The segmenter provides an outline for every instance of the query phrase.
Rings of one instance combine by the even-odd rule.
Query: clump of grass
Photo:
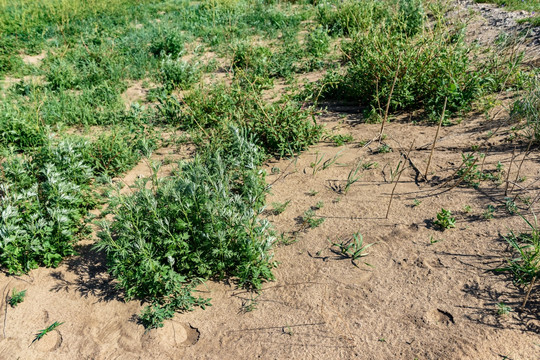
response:
[[[15,307],[19,304],[23,302],[26,295],[26,290],[17,291],[15,288],[12,291],[12,293],[8,300],[8,302],[11,307]]]
[[[504,237],[511,247],[511,251],[515,256],[507,261],[507,265],[503,267],[494,270],[498,272],[508,272],[512,274],[514,283],[521,286],[528,287],[523,304],[523,308],[525,306],[529,296],[532,291],[536,281],[540,275],[540,232],[537,220],[535,215],[533,223],[520,214],[520,216],[527,224],[529,231],[517,234],[512,231]]]
[[[364,244],[362,233],[358,232],[353,234],[352,240],[333,242],[331,246],[336,248],[335,252],[344,257],[350,258],[353,264],[357,267],[356,260],[368,255],[370,254],[365,251],[374,244]],[[366,265],[370,266],[367,262]]]
[[[468,110],[472,103],[483,94],[499,90],[503,86],[509,86],[514,80],[519,83],[517,64],[521,58],[513,56],[504,59],[497,55],[498,61],[486,61],[480,66],[475,65],[479,60],[473,56],[474,51],[465,41],[463,29],[459,27],[451,28],[444,24],[444,16],[434,14],[435,27],[424,22],[425,17],[422,2],[405,0],[392,7],[392,1],[347,1],[320,7],[320,21],[335,32],[351,34],[352,39],[344,48],[344,61],[349,64],[345,70],[329,72],[312,93],[325,98],[358,101],[369,108],[368,117],[382,117],[383,111],[381,104],[389,103],[389,111],[424,109],[427,117],[433,121],[438,121],[442,114],[443,100],[447,97],[446,116]]]
[[[455,227],[455,219],[452,215],[451,211],[446,209],[442,208],[440,212],[436,214],[436,219],[433,223],[440,228],[442,230],[450,229]]]

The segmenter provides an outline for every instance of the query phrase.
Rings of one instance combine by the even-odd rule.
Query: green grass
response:
[[[508,10],[525,10],[531,12],[536,12],[540,11],[540,0],[474,0],[478,3],[489,3],[496,4]]]

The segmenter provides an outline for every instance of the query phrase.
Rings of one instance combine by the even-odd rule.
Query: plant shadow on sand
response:
[[[87,245],[83,245],[78,248],[79,255],[66,260],[67,272],[75,275],[75,280],[67,280],[63,271],[55,271],[50,274],[59,282],[50,290],[56,292],[64,291],[68,292],[72,290],[78,292],[85,298],[91,296],[96,297],[99,302],[106,302],[114,300],[120,301],[124,301],[124,293],[116,287],[116,283],[110,276],[107,271],[106,262],[106,257],[104,253],[93,250],[91,244]]]

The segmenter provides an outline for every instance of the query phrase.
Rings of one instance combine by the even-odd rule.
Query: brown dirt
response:
[[[421,182],[413,168],[407,167],[398,184],[389,218],[384,218],[391,191],[390,170],[397,165],[401,152],[406,152],[412,139],[417,140],[409,158],[420,171],[424,170],[435,127],[394,122],[386,127],[387,143],[394,151],[384,154],[376,153],[377,143],[362,147],[360,142],[374,138],[381,126],[359,123],[360,115],[351,109],[341,107],[339,113],[325,112],[318,120],[337,133],[351,133],[356,141],[341,148],[323,142],[295,159],[269,162],[266,166],[273,189],[267,203],[290,201],[288,208],[280,215],[266,215],[278,231],[297,238],[294,244],[277,246],[274,257],[280,263],[275,272],[276,280],[265,285],[253,311],[244,313],[254,295],[230,284],[210,282],[200,288],[201,294],[212,298],[212,307],[177,316],[163,328],[146,333],[133,317],[143,307],[137,301],[124,302],[122,293],[107,274],[103,255],[92,252],[90,242],[83,243],[79,256],[68,259],[57,269],[38,269],[23,277],[0,276],[4,299],[12,288],[27,289],[27,299],[16,308],[9,308],[2,302],[1,314],[6,313],[4,332],[0,345],[0,358],[79,359],[146,359],[215,358],[374,359],[498,359],[504,356],[514,359],[536,359],[540,357],[538,307],[540,299],[534,294],[526,310],[518,310],[524,295],[507,278],[488,271],[503,264],[506,246],[500,235],[511,229],[525,229],[522,220],[504,211],[504,186],[485,181],[479,189],[439,187],[461,162],[461,153],[480,143],[507,118],[504,113],[490,123],[478,116],[457,126],[443,128],[432,163],[429,183]],[[331,251],[329,241],[348,239],[358,230],[363,234],[365,243],[375,243],[356,266]],[[492,171],[499,160],[508,170],[512,149],[504,140],[511,132],[509,124],[504,124],[491,141],[484,168]],[[520,174],[528,179],[510,194],[536,197],[538,189],[539,159],[535,152],[527,157]],[[349,172],[359,162],[378,162],[377,168],[362,171],[362,177],[346,194],[338,193]],[[441,207],[452,210],[457,218],[457,228],[442,232],[433,227],[432,220]],[[304,229],[298,219],[304,212],[320,200],[325,206],[315,212],[326,220],[316,229]],[[318,154],[328,159],[339,153],[341,157],[334,166],[314,174],[310,165]],[[33,345],[29,346],[36,332],[55,321],[65,322],[58,329]],[[149,175],[148,166],[143,162],[124,177],[130,186],[137,177]],[[185,157],[186,152],[163,148],[154,157]],[[505,316],[495,315],[498,301],[510,305],[515,311]],[[482,216],[490,203],[497,208],[493,220],[485,220]],[[517,147],[520,162],[526,144]],[[422,201],[418,207],[412,207],[414,198]],[[472,207],[468,214],[463,210],[465,205]],[[514,163],[511,180],[517,171]],[[169,174],[171,165],[161,175]]]

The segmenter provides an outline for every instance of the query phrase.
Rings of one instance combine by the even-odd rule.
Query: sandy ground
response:
[[[327,111],[317,118],[328,128],[354,137],[355,141],[340,148],[324,142],[296,158],[266,164],[272,191],[267,203],[291,201],[281,215],[273,215],[270,204],[266,215],[278,231],[297,239],[293,244],[276,246],[275,258],[281,265],[275,270],[276,280],[266,284],[259,297],[226,283],[209,282],[200,288],[202,295],[212,298],[212,308],[178,315],[163,328],[145,333],[134,317],[143,306],[136,301],[126,303],[107,273],[103,255],[94,253],[89,242],[81,246],[80,255],[67,260],[57,269],[38,269],[23,277],[0,276],[4,300],[12,288],[27,289],[27,299],[15,309],[2,302],[3,336],[0,345],[0,359],[178,359],[182,358],[345,359],[415,359],[540,359],[539,295],[534,292],[526,309],[518,309],[525,295],[506,277],[489,271],[504,264],[507,247],[501,236],[511,229],[525,229],[524,222],[504,209],[504,186],[487,181],[478,189],[459,186],[447,191],[455,181],[441,187],[461,162],[461,154],[482,143],[491,131],[497,133],[490,139],[484,169],[493,170],[499,161],[508,169],[514,148],[504,140],[512,133],[505,112],[489,122],[478,116],[459,125],[443,128],[433,158],[428,182],[423,181],[413,168],[424,171],[436,128],[397,122],[387,125],[385,142],[393,149],[388,153],[377,153],[378,142],[362,146],[363,141],[375,138],[380,126],[361,123],[352,108],[337,108],[339,113]],[[535,197],[538,193],[540,165],[536,150],[526,157],[519,176],[527,177],[509,196]],[[330,241],[347,240],[357,231],[363,234],[365,243],[375,243],[356,265],[331,251]],[[415,143],[406,169],[399,180],[388,220],[385,215],[393,185],[390,181],[390,172],[408,149],[413,138]],[[433,226],[433,219],[441,207],[452,210],[457,219],[457,228],[441,232]],[[305,211],[321,201],[325,204],[315,214],[326,219],[318,228],[306,229],[299,219]],[[368,170],[361,170],[362,177],[345,194],[340,192],[350,171],[359,162],[379,164]],[[334,165],[313,175],[312,161],[324,154],[325,159],[340,155]],[[65,323],[30,347],[36,333],[56,321]],[[516,176],[518,164],[524,156],[526,144],[518,144],[510,179]],[[145,172],[146,163],[142,162],[126,176],[124,181],[131,182]],[[495,305],[501,301],[515,309],[509,315],[497,316]],[[489,220],[482,217],[489,204],[495,207],[494,218]],[[173,150],[165,149],[155,156],[172,156]],[[523,212],[527,207],[517,200]],[[415,198],[422,203],[413,207]]]
[[[268,183],[272,185],[265,214],[277,231],[292,239],[288,245],[281,243],[275,247],[276,280],[266,284],[259,296],[237,288],[231,283],[208,282],[199,288],[202,296],[211,297],[213,307],[177,315],[162,328],[145,333],[135,318],[145,304],[124,301],[123,294],[108,275],[103,254],[92,251],[92,240],[81,243],[78,256],[67,259],[56,269],[38,269],[25,276],[10,276],[0,273],[0,327],[0,359],[352,359],[540,359],[540,295],[536,287],[525,309],[520,308],[525,290],[514,286],[509,277],[490,271],[504,264],[508,248],[502,236],[510,230],[525,230],[526,226],[518,216],[509,214],[505,208],[505,185],[485,180],[478,189],[455,184],[454,170],[461,164],[461,154],[471,151],[473,146],[487,144],[482,169],[494,171],[498,162],[503,163],[505,180],[515,146],[515,159],[510,170],[510,181],[516,180],[518,164],[524,159],[519,176],[526,180],[509,186],[508,196],[514,198],[521,211],[529,214],[527,200],[538,213],[537,197],[540,186],[540,156],[536,150],[525,156],[526,143],[507,143],[513,125],[503,107],[494,108],[495,120],[486,120],[482,115],[472,114],[459,125],[442,128],[426,182],[422,177],[436,130],[434,126],[414,125],[397,119],[387,126],[385,143],[393,150],[387,153],[378,153],[379,142],[364,143],[376,137],[381,126],[362,123],[357,107],[329,105],[330,110],[321,112],[317,120],[336,133],[351,134],[355,141],[340,148],[324,141],[296,158],[270,162],[265,165]],[[372,243],[367,256],[354,263],[332,251],[331,242],[350,239],[355,232],[361,232],[366,243]],[[457,221],[456,228],[440,232],[433,224],[434,217],[443,207],[452,211]],[[406,167],[397,184],[389,216],[385,217],[393,187],[391,172],[407,152],[414,139],[414,145],[405,163]],[[124,192],[140,177],[150,174],[148,161],[143,161],[118,181],[125,183]],[[159,149],[152,158],[178,160],[190,155],[193,148],[185,147]],[[304,212],[320,202],[324,205],[314,213],[325,221],[315,229],[306,228],[301,218]],[[9,307],[5,300],[13,288],[28,290],[25,301],[15,308]],[[373,165],[360,171],[361,177],[345,194],[343,190],[349,172],[360,163]],[[335,164],[314,174],[311,164],[324,155],[324,160],[339,156]],[[36,333],[56,321],[64,323],[39,341],[31,345]],[[134,83],[128,101],[140,101],[146,91],[140,83]],[[291,201],[285,211],[278,215],[273,214],[271,203]],[[499,301],[509,305],[514,310],[505,316],[496,315]],[[160,176],[168,176],[175,165],[169,163],[160,171]],[[489,204],[495,208],[492,220],[484,216]]]

